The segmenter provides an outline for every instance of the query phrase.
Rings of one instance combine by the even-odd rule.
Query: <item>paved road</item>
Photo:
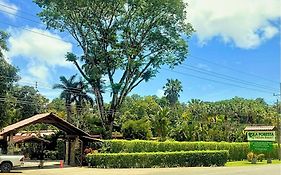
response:
[[[110,174],[117,175],[281,175],[281,164],[276,164],[274,165],[248,166],[242,167],[208,167],[172,168],[158,168],[136,169],[100,169],[90,168],[82,167],[84,168],[74,167],[69,167],[61,169],[60,168],[28,169],[23,169],[15,170],[7,175],[94,175],[112,175]],[[0,175],[5,175],[2,172]]]

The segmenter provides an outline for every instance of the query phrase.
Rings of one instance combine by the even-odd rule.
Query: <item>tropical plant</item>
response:
[[[153,117],[152,122],[153,120],[152,126],[153,124],[154,130],[155,130],[158,137],[160,137],[161,142],[162,141],[165,141],[167,137],[168,133],[169,120],[170,110],[168,107],[163,107],[165,108],[159,107],[160,109]]]
[[[71,119],[71,110],[72,112],[71,104],[73,100],[74,95],[78,93],[79,92],[76,88],[77,86],[77,82],[75,82],[76,75],[72,75],[68,80],[65,76],[61,76],[60,78],[61,84],[55,84],[53,87],[53,89],[61,89],[62,91],[60,95],[60,99],[61,98],[65,100],[65,104],[67,115],[67,120],[68,122],[72,122]]]
[[[167,79],[167,82],[164,87],[163,85],[164,93],[164,94],[171,105],[173,106],[178,102],[178,98],[180,97],[179,93],[183,91],[181,83],[178,79]]]
[[[152,137],[151,126],[151,124],[149,120],[145,118],[138,120],[130,120],[126,122],[122,125],[122,129],[123,137],[127,139],[140,139],[144,140],[149,139]]]
[[[93,99],[86,93],[90,93],[92,91],[90,91],[87,83],[80,78],[80,79],[76,84],[74,95],[73,101],[75,101],[76,106],[78,115],[79,115],[80,117],[83,106],[84,106],[89,102],[92,107],[94,103]]]

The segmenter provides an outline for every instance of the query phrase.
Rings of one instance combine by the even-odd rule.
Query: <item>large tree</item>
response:
[[[84,52],[82,56],[78,56],[72,53],[67,53],[67,59],[73,62],[82,75],[89,83],[92,87],[102,122],[104,127],[107,132],[107,136],[111,137],[111,133],[116,113],[126,96],[143,81],[147,81],[156,75],[157,72],[162,65],[166,65],[173,67],[183,62],[186,57],[188,51],[187,44],[183,37],[189,37],[193,30],[190,24],[186,22],[186,4],[181,0],[79,0],[34,0],[42,8],[42,12],[38,14],[47,25],[47,28],[56,29],[70,33]],[[107,77],[109,80],[109,86],[112,98],[108,109],[104,103],[104,90],[105,84],[102,77]]]
[[[3,56],[3,51],[7,51],[8,49],[6,42],[7,38],[8,38],[8,34],[6,32],[0,31],[0,58],[4,57]]]
[[[2,31],[0,31],[0,128],[3,126],[8,124],[8,113],[7,109],[9,109],[11,104],[8,102],[7,101],[7,93],[11,90],[13,83],[17,81],[19,77],[17,75],[18,70],[4,59],[3,52],[8,50],[6,43],[7,37],[8,39],[8,34]]]
[[[10,123],[14,123],[27,118],[32,117],[32,116],[40,113],[44,113],[49,100],[39,93],[38,92],[34,87],[28,86],[23,86],[15,85],[9,93],[10,96],[7,99],[11,100],[14,99],[14,101],[10,101],[14,104],[13,109],[14,107],[14,111],[10,117]]]

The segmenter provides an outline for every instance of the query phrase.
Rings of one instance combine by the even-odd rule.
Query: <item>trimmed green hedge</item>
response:
[[[123,152],[127,153],[144,152],[164,152],[187,151],[210,150],[229,150],[229,161],[237,161],[242,160],[247,158],[247,154],[250,152],[249,147],[249,143],[247,142],[238,143],[236,142],[231,143],[227,142],[181,142],[173,141],[159,142],[155,141],[137,140],[128,141],[126,140],[104,140],[104,152],[111,153],[119,153]],[[273,152],[271,153],[271,157],[275,159],[278,158],[278,151],[277,144],[274,144],[273,148]],[[267,156],[269,154],[264,154]]]
[[[227,161],[228,155],[228,151],[185,151],[187,152],[181,151],[183,152],[159,152],[137,153],[108,153],[88,154],[86,158],[88,163],[95,167],[110,168],[140,168],[161,167],[173,167],[196,166],[210,166],[214,165],[219,166],[224,166]]]

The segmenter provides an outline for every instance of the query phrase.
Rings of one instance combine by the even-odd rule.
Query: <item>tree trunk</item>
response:
[[[70,124],[72,122],[71,119],[71,107],[69,103],[67,101],[66,103],[66,108],[67,116],[67,120]]]
[[[76,126],[76,127],[80,128],[80,124],[81,122],[80,121],[82,117],[82,105],[78,105],[76,108],[78,109],[76,109],[77,113]]]
[[[113,124],[115,122],[109,118],[112,118],[108,116],[108,121],[106,123],[105,128],[106,130],[103,136],[104,139],[112,139]]]

